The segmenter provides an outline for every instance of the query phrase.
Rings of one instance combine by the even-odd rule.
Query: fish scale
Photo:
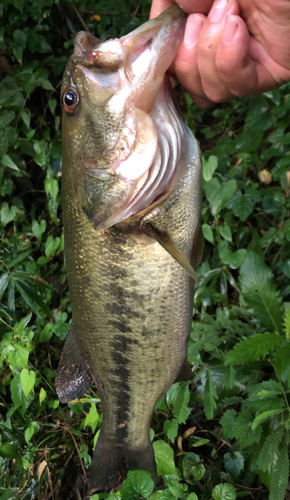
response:
[[[56,377],[57,392],[61,401],[66,402],[82,395],[92,382],[102,398],[103,421],[90,471],[89,493],[116,487],[129,469],[146,469],[156,478],[156,467],[149,435],[151,418],[157,401],[171,385],[186,366],[187,343],[191,323],[195,273],[190,265],[195,266],[203,247],[199,239],[199,225],[201,198],[201,172],[199,148],[193,136],[174,107],[169,80],[162,75],[158,91],[152,90],[152,103],[149,102],[149,90],[146,95],[147,112],[152,120],[144,122],[160,131],[156,152],[151,155],[151,163],[146,167],[146,158],[140,160],[147,169],[143,178],[119,179],[123,158],[121,153],[113,154],[113,149],[125,141],[119,122],[114,129],[116,112],[107,128],[99,121],[102,108],[107,121],[112,104],[108,95],[112,94],[115,102],[124,98],[123,111],[118,103],[122,123],[126,124],[126,112],[134,114],[135,104],[129,101],[130,92],[122,90],[131,84],[124,75],[128,73],[134,82],[134,89],[140,103],[140,92],[146,90],[146,79],[151,70],[144,71],[145,84],[134,72],[143,65],[133,65],[129,72],[123,71],[120,65],[122,50],[118,51],[116,57],[119,66],[114,67],[114,54],[109,54],[108,70],[117,72],[105,88],[106,102],[99,102],[100,96],[90,82],[97,74],[95,86],[105,79],[99,79],[98,72],[103,72],[106,59],[105,45],[91,37],[85,44],[83,65],[89,59],[90,71],[95,71],[87,82],[88,72],[81,69],[80,43],[68,64],[62,87],[63,100],[68,91],[77,92],[79,97],[72,114],[64,101],[63,130],[63,212],[65,236],[65,255],[72,305],[72,321]],[[164,40],[179,37],[180,44],[184,27],[184,14],[175,6],[155,20],[148,22],[148,32],[153,40],[150,44],[142,42],[147,35],[146,24],[140,28],[142,40],[138,41],[138,30],[120,40],[124,48],[130,52],[122,64],[129,64],[135,42],[139,58],[147,51],[145,60],[153,65],[150,55],[152,50],[155,58],[161,42],[160,54],[170,62],[164,47]],[[112,136],[106,137],[106,148],[98,145],[95,152],[96,168],[99,161],[104,169],[104,177],[88,173],[87,158],[94,169],[94,141],[111,128]],[[139,211],[131,213],[132,193],[130,185],[138,198],[138,189],[143,189],[138,202]],[[144,148],[133,129],[134,141],[128,138],[129,149]],[[98,68],[98,49],[102,57],[102,66]],[[154,181],[150,182],[150,171],[155,168]],[[162,175],[162,183],[155,181],[156,175]],[[76,36],[83,41],[87,35],[81,34]],[[149,192],[144,203],[147,184]],[[96,56],[95,69],[91,64]],[[136,111],[138,118],[145,116]],[[136,93],[137,83],[141,90]],[[94,126],[86,127],[92,121]],[[110,87],[113,80],[115,87]]]

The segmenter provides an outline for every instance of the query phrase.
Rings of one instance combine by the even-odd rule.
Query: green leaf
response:
[[[158,440],[153,443],[153,446],[157,468],[157,475],[174,474],[175,472],[174,454],[173,450],[169,444],[162,440]]]
[[[197,447],[204,446],[202,445],[209,443],[207,442],[211,442],[207,439],[200,439],[191,445],[193,446],[191,447]]]
[[[22,31],[18,29],[16,29],[13,33],[13,37],[16,43],[23,49],[26,47],[26,43],[27,37],[24,31]]]
[[[232,207],[233,211],[234,214],[242,220],[240,221],[246,221],[246,220],[253,211],[254,206],[250,197],[239,192],[236,192],[234,202]]]
[[[237,189],[237,183],[235,179],[232,179],[221,186],[217,179],[213,178],[206,184],[204,188],[206,196],[210,204],[212,213],[216,218],[221,210],[233,196]]]
[[[266,266],[261,257],[253,252],[248,253],[241,267],[239,280],[241,288],[241,292],[246,303],[253,313],[253,315],[260,325],[270,331],[282,332],[282,300],[278,295],[276,287],[273,282],[273,276],[271,270]]]
[[[20,113],[20,115],[24,123],[27,127],[28,129],[30,126],[30,117],[29,113],[25,110],[22,110]]]
[[[269,410],[262,413],[255,417],[255,418],[252,424],[252,429],[255,431],[260,424],[274,415],[277,415],[283,412],[284,410],[284,408],[280,409],[279,408],[277,409]]]
[[[288,446],[284,446],[280,451],[278,455],[278,459],[276,463],[272,472],[270,491],[269,500],[282,500],[284,499],[289,476],[289,463]]]
[[[176,475],[176,474],[172,475],[167,475],[163,476],[163,480],[165,485],[169,488],[170,493],[176,498],[182,498],[184,497],[184,493],[188,490],[188,486],[189,485],[180,483]]]
[[[26,443],[28,444],[35,433],[36,434],[39,430],[39,425],[35,422],[31,422],[31,424],[26,429],[24,435]]]
[[[281,442],[285,432],[285,429],[281,426],[274,430],[271,430],[269,435],[265,440],[261,449],[257,463],[259,468],[265,471],[269,470],[271,466],[275,463],[276,454],[280,443]]]
[[[9,488],[0,496],[0,500],[14,500],[17,494],[17,492],[18,488]],[[18,456],[16,454],[16,457],[12,457],[15,458]]]
[[[233,485],[229,484],[217,484],[213,489],[212,493],[212,497],[216,500],[235,500],[237,496],[236,491]]]
[[[46,228],[46,221],[42,219],[40,225],[35,219],[32,224],[32,231],[38,240],[41,240],[42,234],[45,232]]]
[[[39,404],[41,405],[42,403],[46,397],[46,391],[42,388],[40,389],[39,398]]]
[[[52,325],[49,323],[47,323],[43,329],[41,331],[39,337],[39,342],[43,343],[48,342],[50,338],[51,338],[53,333],[51,329],[52,329]]]
[[[163,425],[163,428],[166,434],[170,440],[174,441],[178,434],[178,429],[179,425],[178,424],[178,420],[174,418],[175,419],[170,420],[166,420]]]
[[[290,371],[290,342],[286,341],[277,349],[274,355],[273,360],[275,370],[278,378],[284,382],[286,382],[288,378]]]
[[[214,244],[214,239],[212,227],[207,224],[203,224],[202,226],[202,230],[204,238],[211,243]]]
[[[1,302],[4,293],[9,283],[9,276],[8,272],[4,272],[0,277],[0,300]]]
[[[149,498],[151,499],[149,500],[175,500],[175,497],[174,497],[169,489],[164,489],[166,490],[159,490],[152,493]]]
[[[139,470],[129,471],[127,478],[123,484],[121,491],[121,497],[125,500],[129,500],[138,499],[140,494],[143,498],[148,498],[152,492],[154,488],[154,483],[151,476],[148,472]]]
[[[200,458],[197,454],[190,452],[185,456],[182,462],[182,467],[184,479],[189,483],[192,478],[192,477],[196,480],[200,481],[201,480],[205,473],[205,469],[204,465],[200,462]]]
[[[219,256],[223,264],[227,265],[233,269],[235,269],[241,266],[245,258],[247,253],[247,249],[242,249],[238,250],[235,252],[228,250],[228,245],[226,241],[220,241],[218,247]]]
[[[216,401],[218,398],[212,379],[209,369],[206,373],[206,381],[204,391],[204,411],[206,416],[209,420],[213,418],[214,414],[214,410],[217,408]]]
[[[252,429],[252,415],[250,411],[246,410],[242,410],[238,415],[235,421],[233,432],[233,436],[239,440],[241,448],[249,446],[260,441],[262,433],[262,429],[263,428],[259,427],[255,430]]]
[[[61,241],[59,237],[56,237],[55,240],[51,234],[47,239],[45,246],[45,253],[47,258],[49,258],[55,254],[60,245]]]
[[[226,354],[225,361],[225,365],[234,364],[245,364],[264,359],[276,349],[276,348],[285,343],[284,337],[274,334],[267,333],[263,334],[257,334],[247,338],[235,345],[233,349]]]
[[[49,177],[47,177],[45,181],[45,189],[47,194],[52,196],[52,197],[55,202],[58,193],[59,191],[59,187],[58,182],[55,178]]]
[[[54,325],[53,326],[51,331],[56,334],[58,338],[63,341],[66,337],[70,326],[69,323],[59,322],[58,322]]]
[[[0,456],[4,458],[7,458],[12,459],[16,458],[19,452],[19,446],[14,444],[6,443],[0,447]]]
[[[2,203],[0,214],[1,219],[1,223],[2,223],[4,227],[10,222],[14,220],[16,216],[19,211],[17,207],[12,205],[10,209],[9,206],[7,202],[3,202],[5,203]]]
[[[49,108],[52,114],[54,114],[54,113],[57,103],[56,99],[50,99],[48,103]]]
[[[90,426],[92,430],[93,434],[94,433],[98,424],[100,420],[100,417],[97,410],[96,405],[95,403],[92,403],[90,409],[89,413],[86,416],[86,417],[82,423],[82,428],[84,428],[84,429],[88,426]]]
[[[20,374],[20,378],[22,386],[23,391],[26,397],[30,392],[34,392],[35,380],[35,373],[33,370],[29,370],[25,368],[23,368]]]
[[[184,382],[180,385],[180,389],[174,405],[173,412],[174,417],[175,417],[179,424],[186,423],[186,421],[188,417],[188,405],[190,397],[189,388],[189,382]]]
[[[20,375],[16,375],[12,380],[10,386],[12,400],[15,406],[21,406],[25,409],[27,405],[27,401],[24,394],[22,387],[22,384],[20,379]]]
[[[235,478],[239,477],[244,467],[244,458],[243,456],[240,452],[236,451],[232,453],[227,452],[224,456],[224,462],[226,470]]]
[[[211,180],[214,173],[214,172],[218,166],[218,159],[216,156],[212,156],[212,155],[207,159],[209,160],[204,160],[206,159],[202,158],[203,167],[202,165],[203,173],[203,178],[205,181],[209,181]]]
[[[17,46],[15,48],[14,46],[12,50],[15,57],[21,65],[22,61],[23,53],[23,49],[21,47]]]
[[[50,316],[50,312],[47,306],[44,302],[41,297],[36,294],[29,285],[27,285],[24,281],[19,279],[14,279],[15,286],[21,295],[23,299],[31,309],[37,316],[41,316],[38,310],[35,306],[35,303],[39,305],[43,310],[46,314]]]
[[[221,225],[217,227],[219,228],[218,229],[220,234],[226,241],[231,242],[232,242],[232,232],[230,226],[226,225]]]
[[[284,319],[284,329],[285,335],[288,340],[290,340],[290,309],[289,309],[286,314],[285,318]]]
[[[19,168],[18,167],[13,161],[9,155],[5,154],[2,157],[1,162],[4,166],[8,167],[15,171],[19,172]]]

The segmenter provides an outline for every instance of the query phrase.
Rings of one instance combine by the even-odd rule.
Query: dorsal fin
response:
[[[159,231],[150,224],[146,224],[143,229],[146,234],[157,241],[188,273],[194,280],[198,285],[199,281],[199,278],[197,274],[187,258],[177,247],[168,234],[169,233],[161,232]]]

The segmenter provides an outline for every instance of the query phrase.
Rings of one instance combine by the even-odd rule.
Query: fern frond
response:
[[[264,471],[267,471],[273,462],[280,443],[284,434],[285,430],[281,425],[278,428],[271,432],[271,434],[266,438],[259,455],[259,457],[257,462],[258,468]]]
[[[180,389],[174,405],[173,412],[174,417],[176,418],[179,424],[186,423],[187,418],[188,418],[189,411],[188,405],[190,397],[189,388],[189,382],[183,382],[180,387]]]
[[[274,367],[278,378],[284,382],[286,382],[289,374],[290,372],[290,343],[289,341],[285,341],[285,343],[276,351],[274,356],[273,359]]]
[[[286,337],[289,341],[290,337],[290,309],[289,309],[284,319],[284,323],[283,327],[285,334]]]
[[[252,430],[254,430],[255,431],[259,425],[269,418],[274,415],[277,415],[283,412],[284,411],[284,407],[283,409],[275,409],[263,412],[256,417],[255,418],[252,424]]]
[[[204,409],[207,419],[212,419],[214,415],[214,410],[217,408],[216,401],[218,398],[213,382],[209,369],[206,374],[206,381],[204,391]]]
[[[249,251],[241,267],[239,281],[243,298],[250,309],[252,309],[254,316],[260,325],[269,331],[282,333],[282,299],[278,294],[277,289],[274,283],[272,271],[266,265],[261,257],[256,253]]]
[[[245,339],[236,345],[232,350],[228,352],[225,358],[225,365],[232,364],[245,364],[263,359],[279,346],[285,342],[284,336],[279,335],[266,333],[264,334],[257,334]]]
[[[278,458],[273,470],[271,481],[269,500],[283,500],[285,495],[286,489],[288,483],[289,469],[289,465],[288,446],[284,446],[278,454]]]

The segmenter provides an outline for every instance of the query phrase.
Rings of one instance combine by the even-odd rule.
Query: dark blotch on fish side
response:
[[[127,366],[127,362],[126,358],[128,353],[128,348],[124,352],[120,352],[120,347],[118,343],[114,343],[113,346],[116,350],[112,351],[112,357],[116,367],[113,372],[114,375],[118,377],[119,381],[114,391],[114,395],[116,396],[116,403],[117,407],[116,416],[116,421],[119,423],[116,432],[116,438],[118,442],[122,442],[128,435],[128,429],[126,424],[129,418],[130,400],[130,388],[129,384],[130,374],[129,370]],[[123,342],[126,344],[126,341]]]
[[[110,319],[110,324],[116,328],[118,330],[123,333],[131,333],[132,331],[132,329],[125,324],[117,321],[111,320]]]
[[[125,315],[128,318],[139,318],[140,314],[136,311],[133,310],[129,307],[124,307],[121,303],[121,305],[115,302],[105,304],[105,307],[108,311],[117,316]]]

